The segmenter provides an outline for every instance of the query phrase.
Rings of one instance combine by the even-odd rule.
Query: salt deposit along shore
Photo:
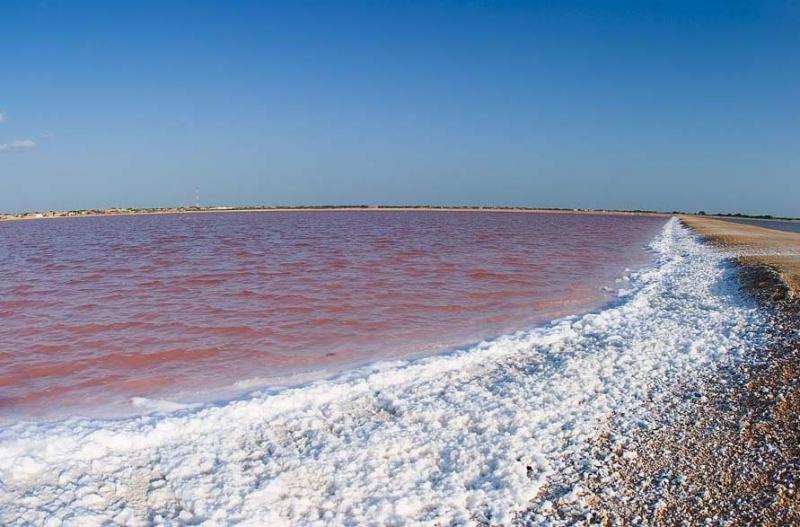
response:
[[[781,283],[787,288],[784,292],[795,298],[800,294],[800,233],[782,231],[751,225],[695,216],[682,217],[683,222],[706,239],[710,243],[732,253],[743,267],[761,268],[778,274]]]
[[[800,338],[800,272],[800,235],[706,218],[686,217],[681,220],[736,264],[736,280],[744,296],[754,299],[767,314],[765,342],[751,356],[716,369],[676,387],[675,396],[664,405],[653,405],[653,412],[659,412],[664,421],[625,438],[637,445],[638,456],[620,456],[616,442],[622,430],[615,426],[592,447],[592,457],[602,465],[586,479],[587,509],[605,523],[664,525],[750,525],[779,526],[800,524]],[[573,521],[586,511],[563,506],[559,511],[562,518]]]
[[[710,245],[673,217],[650,245],[658,260],[652,267],[621,277],[618,301],[595,313],[559,319],[544,327],[504,336],[452,353],[415,360],[376,364],[330,379],[295,388],[261,391],[231,402],[117,420],[75,419],[49,423],[18,423],[0,429],[0,525],[564,525],[584,523],[655,524],[751,524],[756,515],[780,525],[794,520],[797,426],[792,353],[798,353],[795,304],[750,294],[771,284],[780,290],[778,274],[760,267],[743,268],[732,259],[739,249]]]

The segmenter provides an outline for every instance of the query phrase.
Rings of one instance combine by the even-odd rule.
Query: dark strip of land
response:
[[[331,205],[327,206],[303,206],[201,207],[136,208],[115,208],[14,213],[0,214],[0,220],[42,219],[49,218],[142,215],[235,212],[302,212],[325,211],[393,211],[498,212],[539,213],[599,214],[667,216],[667,213],[645,210],[623,210],[568,208],[480,206],[463,206],[407,205],[403,206],[381,205]]]

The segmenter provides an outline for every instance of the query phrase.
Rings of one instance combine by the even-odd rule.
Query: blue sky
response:
[[[163,206],[193,203],[197,186],[202,204],[258,204],[423,203],[735,211],[800,216],[800,8],[793,2],[180,2],[4,1],[0,3],[0,113],[0,211],[127,206]]]

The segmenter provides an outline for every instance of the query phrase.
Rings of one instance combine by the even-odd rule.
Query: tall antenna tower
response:
[[[200,206],[200,202],[199,187],[196,187],[195,192],[195,207],[199,208]]]

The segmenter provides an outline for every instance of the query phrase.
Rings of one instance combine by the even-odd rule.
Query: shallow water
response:
[[[33,416],[128,404],[135,397],[198,400],[217,389],[265,385],[298,372],[341,369],[346,365],[439,350],[534,325],[595,307],[610,298],[609,288],[627,267],[636,267],[649,261],[644,246],[664,224],[665,218],[624,216],[469,212],[356,212],[271,212],[133,216],[9,222],[0,224],[0,414]]]

